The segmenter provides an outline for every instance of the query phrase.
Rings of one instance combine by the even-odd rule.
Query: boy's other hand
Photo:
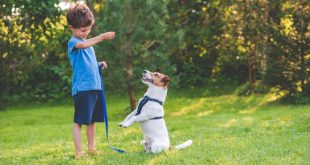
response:
[[[107,67],[107,65],[105,61],[100,61],[102,62],[98,62],[99,67],[101,65],[102,65],[102,69],[106,69]]]
[[[115,38],[115,32],[105,32],[107,33],[103,33],[99,36],[101,36],[102,40],[110,40]]]

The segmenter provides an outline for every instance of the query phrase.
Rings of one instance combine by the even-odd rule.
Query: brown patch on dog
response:
[[[169,77],[165,75],[162,79],[161,81],[164,83],[164,86],[167,86],[171,81],[170,77]]]
[[[159,87],[161,87],[166,88],[171,80],[168,76],[158,72],[153,72],[155,73],[151,73],[153,82],[153,84]]]

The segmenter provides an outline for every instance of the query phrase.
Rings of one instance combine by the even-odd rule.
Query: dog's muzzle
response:
[[[151,76],[149,71],[145,70],[144,71],[142,75],[142,81],[147,82],[153,83],[153,80]]]

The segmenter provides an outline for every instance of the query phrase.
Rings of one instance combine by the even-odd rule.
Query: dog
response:
[[[171,147],[169,138],[167,129],[164,118],[164,110],[163,105],[165,101],[169,84],[171,80],[168,76],[158,72],[152,72],[145,70],[142,75],[142,82],[149,86],[143,98],[139,99],[139,103],[137,108],[125,118],[125,120],[120,123],[119,122],[119,126],[127,128],[136,122],[139,122],[142,130],[144,134],[144,138],[141,142],[146,152],[157,153],[168,150]],[[178,150],[186,148],[192,144],[192,140],[189,140],[179,145],[174,147],[174,148]]]

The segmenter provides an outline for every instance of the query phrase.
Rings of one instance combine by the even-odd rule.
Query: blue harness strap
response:
[[[135,114],[136,116],[140,114],[142,110],[142,107],[149,101],[157,102],[158,104],[163,105],[163,102],[156,99],[151,98],[148,96],[144,96],[142,100],[140,101],[137,109],[137,113]],[[161,116],[157,117],[156,117],[149,119],[151,120],[155,120],[164,118]]]
[[[104,117],[104,121],[106,129],[106,137],[108,144],[111,149],[120,153],[126,153],[126,151],[116,148],[110,145],[109,139],[108,136],[108,117],[106,105],[106,101],[104,91],[104,85],[102,76],[101,71],[101,70],[103,66],[104,65],[100,65],[99,68],[99,72],[101,80],[101,85],[102,89],[101,93],[102,97],[102,104]]]

